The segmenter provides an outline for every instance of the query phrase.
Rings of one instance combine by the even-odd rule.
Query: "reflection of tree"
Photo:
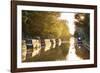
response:
[[[90,20],[89,19],[90,15],[87,13],[77,13],[75,16],[75,22],[76,28],[75,37],[78,37],[79,32],[80,33],[83,40],[87,42],[88,44],[89,42],[90,32],[89,34],[90,30]]]

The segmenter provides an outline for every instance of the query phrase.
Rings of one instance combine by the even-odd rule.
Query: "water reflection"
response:
[[[70,45],[68,54],[69,55],[65,58],[70,61],[75,60],[81,60],[81,58],[79,58],[76,54],[75,43],[75,39],[76,38],[72,37],[70,39]]]
[[[61,39],[39,39],[41,40],[33,39],[29,39],[27,40],[23,40],[22,43],[22,61],[45,61],[60,60],[64,60],[68,52],[68,48],[66,50],[66,47],[68,47],[68,42],[67,45],[65,41],[63,43]]]

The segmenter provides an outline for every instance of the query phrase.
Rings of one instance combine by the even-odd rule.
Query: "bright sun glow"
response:
[[[76,14],[72,13],[61,13],[61,15],[60,19],[63,19],[67,21],[67,23],[65,24],[67,24],[69,28],[69,32],[73,35],[75,31],[74,19],[74,15]]]
[[[83,19],[84,21],[85,17],[81,15],[80,18],[82,21]]]

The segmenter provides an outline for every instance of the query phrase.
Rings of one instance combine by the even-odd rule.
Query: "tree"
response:
[[[46,38],[53,39],[51,38],[56,39],[60,38],[60,39],[65,41],[69,41],[70,37],[69,28],[68,30],[67,22],[64,20],[59,19],[60,16],[60,12],[55,12],[39,11],[29,11],[23,10],[22,13],[22,33],[24,37],[22,38],[26,38],[28,35],[28,38],[33,37],[39,36],[41,38],[48,39]],[[66,55],[68,54],[69,47],[69,43],[63,43],[60,47],[56,46],[58,47],[52,49],[52,47],[49,51],[45,52],[41,52],[41,55],[37,55],[34,57],[30,58],[29,62],[30,61],[40,61],[59,60],[66,59]],[[42,48],[41,50],[43,50]]]
[[[23,9],[22,14],[22,32],[28,35],[29,36],[33,37],[38,36],[40,36],[42,38],[64,38],[69,39],[70,35],[69,32],[67,24],[66,26],[66,21],[64,20],[59,19],[60,15],[60,13],[58,12],[49,12],[45,11],[47,12],[43,11],[24,11]]]
[[[75,37],[77,37],[79,32],[80,34],[81,32],[82,39],[88,43],[89,45],[90,37],[89,39],[90,35],[90,15],[87,13],[77,13],[75,16],[76,21],[75,24],[76,26]]]

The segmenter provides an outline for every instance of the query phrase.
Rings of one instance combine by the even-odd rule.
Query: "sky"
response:
[[[75,30],[74,17],[75,13],[61,13],[60,19],[63,19],[67,21],[66,24],[67,24],[69,28],[69,32],[73,35],[75,31]]]

